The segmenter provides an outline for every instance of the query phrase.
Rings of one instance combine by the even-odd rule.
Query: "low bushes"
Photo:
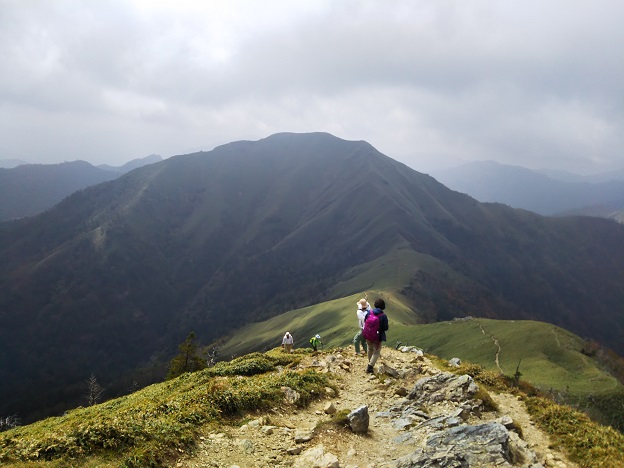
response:
[[[250,355],[197,372],[184,374],[177,378],[151,386],[129,395],[98,405],[73,410],[63,415],[0,433],[0,463],[15,463],[26,461],[57,460],[60,466],[75,465],[78,460],[85,464],[95,457],[104,460],[116,459],[126,466],[161,466],[177,448],[193,446],[198,427],[247,411],[266,408],[281,403],[283,396],[282,387],[290,387],[301,395],[298,405],[305,406],[328,385],[326,376],[310,370],[300,372],[289,370],[279,373],[266,373],[280,366],[295,363],[300,357],[286,355],[275,357],[270,353]]]

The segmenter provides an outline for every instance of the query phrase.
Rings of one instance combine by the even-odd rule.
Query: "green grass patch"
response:
[[[485,369],[511,376],[520,363],[519,370],[522,374],[522,379],[543,390],[564,390],[573,395],[582,395],[612,392],[622,388],[615,378],[602,370],[597,362],[591,358],[582,354],[584,340],[554,325],[536,321],[473,319],[442,322],[431,324],[402,327],[394,332],[394,336],[405,344],[417,346],[444,359],[456,357],[484,367]],[[496,365],[495,359],[498,352],[500,370]]]
[[[368,290],[346,297],[291,311],[265,321],[250,324],[239,329],[231,338],[220,345],[219,352],[225,359],[258,351],[264,351],[280,345],[284,334],[287,330],[293,335],[295,351],[300,353],[302,349],[310,349],[309,338],[320,333],[324,348],[333,348],[350,346],[358,328],[356,313],[357,307],[356,302],[366,294],[371,306],[376,298],[383,298],[386,303],[386,310],[389,320],[390,330],[395,330],[406,325],[413,325],[420,322],[419,316],[412,309],[409,303],[398,293],[388,291]]]
[[[503,374],[512,380],[518,366],[521,378],[517,385],[518,389],[530,395],[536,395],[539,391],[559,396],[558,401],[573,405],[586,411],[596,420],[620,429],[624,426],[624,410],[620,410],[624,387],[597,360],[581,352],[587,344],[581,338],[559,327],[541,322],[526,320],[494,320],[477,318],[425,324],[420,323],[421,318],[406,298],[394,290],[368,290],[342,298],[291,311],[263,322],[250,324],[237,331],[236,335],[220,347],[221,356],[229,357],[278,347],[285,331],[290,331],[295,338],[295,353],[310,353],[308,339],[319,332],[326,348],[345,347],[348,353],[352,348],[352,340],[357,330],[355,313],[357,301],[366,293],[371,304],[378,296],[386,301],[390,327],[386,346],[395,347],[398,342],[418,347],[445,360],[455,357],[483,368],[478,378],[490,380],[488,384],[494,389],[495,374]],[[417,266],[418,261],[427,260],[408,256],[403,265],[398,265],[399,256],[383,259],[386,268],[398,268],[398,272]]]
[[[260,410],[280,404],[283,400],[282,386],[290,387],[301,395],[298,405],[304,406],[321,394],[327,384],[327,376],[310,370],[298,372],[288,370],[279,373],[269,372],[279,365],[289,365],[301,357],[273,352],[248,356],[201,371],[190,373],[160,384],[153,385],[130,395],[87,408],[80,408],[67,412],[64,416],[51,418],[5,432],[0,434],[0,463],[18,465],[30,462],[51,461],[60,466],[120,466],[159,466],[165,464],[176,449],[192,447],[200,427],[242,414],[247,411]]]
[[[556,404],[546,398],[533,397],[526,400],[526,404],[530,414],[534,417],[539,427],[550,435],[554,441],[565,449],[571,460],[583,467],[601,467],[620,468],[624,467],[624,435],[612,428],[600,425],[594,422],[585,414],[569,407]]]
[[[459,277],[460,276],[442,262],[431,256],[417,252],[407,245],[399,245],[396,249],[369,262],[357,266],[346,272],[342,279],[333,289],[334,296],[350,296],[354,291],[379,290],[394,291],[408,285],[413,278],[416,271],[421,269],[437,274],[444,274],[447,278],[451,275]]]

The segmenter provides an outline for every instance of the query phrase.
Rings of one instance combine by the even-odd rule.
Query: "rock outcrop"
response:
[[[409,346],[396,350],[385,350],[373,376],[365,372],[366,361],[360,357],[348,358],[339,350],[315,355],[301,365],[330,375],[339,393],[329,386],[324,393],[324,398],[306,409],[297,409],[295,404],[299,397],[284,387],[284,406],[227,433],[212,433],[201,439],[198,456],[179,460],[178,466],[257,467],[316,467],[320,468],[389,467],[403,468],[420,467],[522,467],[526,468],[575,467],[564,456],[550,450],[545,435],[540,448],[535,441],[530,445],[516,431],[518,425],[510,415],[486,408],[479,397],[479,387],[470,376],[441,371],[431,364],[421,351]],[[339,426],[331,420],[341,414],[346,416],[344,427]]]

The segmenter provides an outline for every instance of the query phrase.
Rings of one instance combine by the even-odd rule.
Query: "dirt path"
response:
[[[484,335],[488,336],[492,339],[494,344],[497,348],[497,350],[495,354],[495,364],[499,371],[504,374],[505,373],[501,367],[500,366],[499,360],[499,356],[501,352],[501,347],[497,338],[494,337],[494,335],[485,332],[484,328],[483,328],[481,323],[479,323],[479,327]]]
[[[412,453],[423,441],[404,442],[405,430],[396,428],[391,419],[383,415],[393,403],[402,400],[417,380],[424,376],[440,372],[425,358],[415,359],[413,354],[402,352],[384,347],[380,362],[395,369],[414,369],[399,379],[382,379],[365,373],[366,357],[354,356],[352,349],[328,351],[315,358],[306,356],[304,366],[316,365],[321,359],[330,362],[329,367],[319,367],[320,371],[329,373],[336,379],[339,395],[332,395],[331,389],[327,389],[327,398],[316,402],[304,409],[285,406],[262,414],[250,415],[245,424],[209,430],[200,438],[198,450],[193,454],[183,454],[173,467],[305,467],[312,466],[304,457],[306,451],[315,450],[324,461],[317,467],[392,467],[398,458]],[[510,395],[492,395],[501,410],[497,413],[484,414],[483,419],[492,419],[505,415],[510,416],[522,429],[526,441],[544,467],[576,467],[560,454],[549,448],[548,438],[533,425],[520,400]],[[329,423],[330,403],[338,411],[353,410],[366,404],[369,408],[370,424],[368,434],[358,435],[345,428]],[[308,437],[309,441],[295,442]],[[337,364],[330,364],[333,358]]]

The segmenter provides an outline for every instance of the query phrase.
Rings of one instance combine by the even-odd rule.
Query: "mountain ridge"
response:
[[[482,202],[495,202],[504,203],[512,207],[530,210],[543,215],[558,215],[569,213],[593,215],[591,211],[581,211],[582,209],[594,206],[612,207],[611,211],[624,210],[624,180],[618,179],[619,173],[614,171],[610,179],[607,174],[590,177],[576,177],[551,171],[539,172],[522,167],[497,163],[493,161],[476,161],[453,168],[436,171],[432,174],[440,181],[451,188],[470,195]]]
[[[624,238],[624,228],[611,221],[576,218],[553,219],[495,204],[481,204],[466,195],[453,192],[429,176],[420,174],[384,155],[365,142],[350,142],[325,134],[284,134],[253,142],[234,142],[206,152],[177,156],[134,170],[116,179],[76,192],[37,217],[0,223],[0,314],[6,326],[0,332],[10,366],[0,372],[0,382],[11,382],[11,386],[0,385],[1,415],[23,407],[33,392],[32,381],[57,389],[40,401],[47,409],[79,398],[84,381],[92,372],[120,392],[137,368],[165,363],[191,329],[210,343],[245,324],[336,297],[338,283],[343,295],[366,289],[371,278],[378,281],[387,274],[382,265],[391,258],[402,260],[399,285],[414,315],[427,322],[465,315],[529,318],[537,316],[578,331],[616,348],[622,327],[618,307],[624,300],[624,253],[617,249]]]
[[[119,167],[102,165],[96,167],[85,161],[79,160],[55,164],[30,164],[26,163],[15,167],[0,169],[0,221],[4,221],[38,214],[50,208],[72,193],[97,184],[114,179],[120,175],[137,168],[163,159],[157,155],[151,155],[147,157],[135,159]]]

